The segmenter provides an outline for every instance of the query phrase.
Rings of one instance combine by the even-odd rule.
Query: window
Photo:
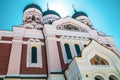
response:
[[[0,78],[0,80],[3,80],[3,78]]]
[[[37,63],[37,48],[36,47],[32,47],[31,51],[32,49],[31,53],[32,57],[31,55],[31,62],[33,63]]]
[[[72,59],[72,57],[70,48],[69,44],[65,43],[67,44],[64,44],[65,50],[67,55],[67,59]]]
[[[95,77],[95,80],[104,80],[104,78],[98,75]]]
[[[42,43],[37,39],[31,39],[28,41],[27,50],[27,56],[26,61],[27,59],[26,63],[27,61],[26,66],[29,67],[42,67]]]
[[[35,21],[35,15],[32,16],[32,21]]]
[[[107,61],[107,60],[104,59],[97,55],[95,55],[90,61],[92,65],[109,65]]]
[[[116,76],[112,75],[110,77],[109,75],[109,80],[118,80],[118,78]]]
[[[81,53],[80,48],[78,44],[76,44],[74,45],[77,53],[77,55],[81,57]]]
[[[88,46],[86,45],[84,45],[84,48]]]
[[[102,80],[100,79],[96,77],[95,80]]]

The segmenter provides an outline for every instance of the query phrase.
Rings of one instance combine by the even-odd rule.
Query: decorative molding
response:
[[[13,37],[13,32],[11,31],[0,31],[0,36]]]
[[[42,59],[42,47],[41,42],[37,39],[29,39],[27,47],[27,57],[26,61],[27,59],[26,63],[27,62],[26,66],[29,67],[42,67],[43,66]],[[31,54],[31,47],[33,46],[37,47],[37,63],[31,63],[31,59],[32,55],[31,57],[32,52]]]
[[[38,78],[43,77],[47,77],[47,74],[9,74],[5,75],[0,75],[0,77],[5,78],[5,77],[10,78],[8,77],[12,78],[17,77],[23,78],[21,77],[25,78],[26,76],[26,78],[30,77],[28,78],[36,77],[40,77]]]
[[[47,74],[20,74],[20,77],[47,77]]]
[[[0,41],[0,43],[11,44],[12,44],[12,41]]]

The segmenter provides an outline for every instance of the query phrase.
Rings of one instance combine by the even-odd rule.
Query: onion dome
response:
[[[42,13],[42,9],[36,4],[35,4],[31,3],[33,4],[29,4],[24,8],[23,12],[28,9],[31,8],[35,8],[41,11]]]
[[[82,12],[79,11],[79,13],[75,8],[73,4],[72,8],[73,7],[75,13],[73,14],[72,18],[76,18],[82,16],[88,17],[86,13]]]
[[[52,22],[60,18],[60,15],[56,12],[52,10],[47,9],[47,11],[43,12],[43,23],[46,24],[52,24]]]
[[[42,11],[40,7],[36,4],[33,3],[28,5],[24,8],[23,13],[23,24],[24,26],[23,27],[28,28],[40,28],[42,27],[37,25],[42,25],[43,18],[42,17]],[[36,27],[36,26],[37,26],[38,27]]]
[[[75,12],[72,17],[73,18],[79,21],[84,24],[90,26],[88,27],[92,27],[92,25],[89,19],[87,14],[81,11],[77,12],[79,11],[76,11],[75,7],[74,9],[74,4],[73,6],[74,12]]]
[[[73,14],[72,18],[76,18],[80,16],[84,16],[88,17],[86,13],[82,12],[77,12],[77,11]]]
[[[60,15],[56,12],[52,10],[49,10],[49,7],[47,2],[47,11],[43,12],[43,23],[46,24],[52,24],[52,22],[60,18]]]
[[[43,16],[45,16],[51,14],[55,15],[60,17],[60,15],[56,12],[52,10],[48,10],[44,12],[43,11]]]

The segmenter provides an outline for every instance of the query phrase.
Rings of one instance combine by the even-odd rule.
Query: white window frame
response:
[[[64,63],[70,63],[72,59],[68,59],[67,56],[67,55],[64,44],[67,42],[62,41],[60,42],[62,53],[64,61]],[[71,56],[72,54],[71,46],[68,42],[67,45],[68,43],[71,51]]]
[[[31,39],[28,41],[27,50],[27,62],[26,66],[29,67],[42,67],[42,43],[37,39]],[[32,56],[31,57],[32,53],[32,49],[31,51],[32,47],[36,47],[37,49],[37,63],[33,63],[31,62]]]
[[[80,40],[73,40],[73,39],[69,37],[64,37],[63,35],[60,39],[60,44],[61,48],[64,61],[64,63],[70,63],[72,60],[73,59],[69,59],[68,60],[67,55],[64,44],[66,43],[70,45],[69,46],[71,51],[72,58],[75,58],[73,57],[78,56],[75,48],[74,44],[78,44],[81,51],[82,49],[82,45],[83,45]]]

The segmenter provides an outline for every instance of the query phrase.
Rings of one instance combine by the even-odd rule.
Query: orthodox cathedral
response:
[[[90,21],[87,14],[83,12],[74,10],[75,12],[72,16],[68,16],[63,18],[56,12],[52,10],[48,9],[44,12],[42,12],[42,9],[36,4],[29,4],[24,8],[23,12],[22,21],[22,25],[17,26],[13,26],[13,27],[12,31],[8,31],[0,30],[0,80],[120,80],[120,55],[114,43],[113,38],[114,37],[109,36],[102,32],[98,32],[97,30],[93,28],[93,26]]]

